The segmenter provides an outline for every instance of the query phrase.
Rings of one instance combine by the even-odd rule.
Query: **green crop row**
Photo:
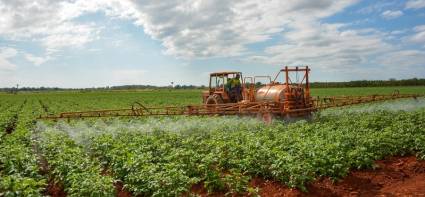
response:
[[[47,130],[38,135],[37,143],[48,162],[50,170],[50,177],[54,177],[54,181],[59,184],[63,184],[65,192],[70,196],[114,196],[113,180],[110,176],[102,175],[102,170],[100,164],[90,158],[81,147],[76,144],[66,133],[48,130]]]
[[[17,97],[21,98],[11,102],[8,110],[3,111],[0,122],[5,122],[6,127],[14,121],[14,127],[10,134],[2,129],[0,145],[0,196],[40,196],[48,194],[47,187],[47,180],[55,182],[64,186],[64,191],[70,196],[114,196],[115,192],[112,177],[100,174],[102,172],[100,164],[92,159],[77,145],[68,137],[62,133],[54,133],[46,131],[40,134],[34,132],[35,118],[46,111],[43,107],[44,102],[38,98],[33,98]],[[48,175],[40,171],[41,167],[48,168]],[[40,157],[44,157],[48,161],[44,164],[40,161]]]
[[[199,90],[188,90],[176,91],[162,90],[160,91],[155,90],[151,91],[134,91],[112,92],[87,92],[83,93],[79,92],[43,93],[37,94],[29,94],[25,96],[39,100],[46,106],[48,107],[49,113],[57,113],[67,111],[75,111],[88,110],[105,109],[130,108],[134,102],[138,102],[148,106],[168,106],[172,105],[177,106],[195,104],[199,104],[202,102],[201,93]]]
[[[10,134],[3,135],[0,142],[0,196],[41,196],[46,186],[46,181],[44,177],[39,174],[39,169],[36,156],[33,151],[32,147],[30,130],[33,119],[32,114],[34,111],[31,105],[32,103],[24,105],[20,102],[15,103],[13,112],[18,115],[16,120],[16,126]],[[20,110],[18,106],[23,106]]]
[[[20,110],[21,103],[19,102],[17,102],[12,104],[3,106],[0,110],[1,110],[0,117],[0,136],[2,136],[9,132],[13,128],[10,128],[14,126],[11,124],[15,124],[17,120],[17,116]]]
[[[361,96],[378,94],[382,94],[391,95],[396,90],[397,90],[402,94],[425,94],[425,87],[423,86],[396,86],[390,87],[392,86],[388,87],[360,87],[338,88],[312,88],[311,91],[312,96],[321,96],[319,97],[326,96]]]
[[[278,122],[268,126],[254,119],[233,117],[189,117],[138,119],[112,118],[97,120],[81,120],[55,123],[47,120],[44,124],[39,121],[40,128],[34,129],[35,118],[41,114],[105,108],[127,108],[135,101],[141,101],[149,106],[181,105],[199,103],[200,99],[199,91],[170,91],[129,92],[48,93],[19,95],[0,95],[0,118],[0,166],[0,196],[43,196],[49,179],[63,184],[66,193],[71,196],[114,196],[114,182],[119,181],[124,184],[124,188],[136,195],[149,196],[175,196],[190,193],[192,185],[202,185],[210,192],[222,191],[230,194],[255,192],[255,188],[250,188],[248,182],[254,177],[276,180],[289,186],[304,189],[306,184],[319,177],[326,176],[335,179],[343,177],[352,169],[373,168],[375,160],[394,155],[414,154],[425,160],[425,110],[405,112],[383,112],[379,108],[371,110],[354,110],[350,113],[345,112],[317,114],[312,122],[301,121],[291,124],[285,124]],[[38,155],[46,158],[49,169],[48,174],[40,176]],[[12,134],[6,134],[3,130],[12,120],[17,122]],[[414,110],[419,104],[414,102],[410,110]],[[34,147],[39,148],[41,155],[36,151]],[[386,108],[391,108],[393,104],[389,104]]]
[[[137,195],[171,196],[187,193],[194,184],[202,184],[209,191],[223,191],[234,193],[253,191],[247,184],[252,177],[262,177],[279,181],[289,186],[306,190],[305,185],[318,177],[326,176],[335,179],[343,177],[352,169],[373,168],[375,160],[394,155],[416,154],[420,159],[425,159],[425,110],[409,112],[391,112],[381,111],[366,113],[343,113],[322,115],[318,114],[312,122],[301,121],[291,124],[283,124],[278,122],[268,126],[251,119],[241,119],[233,117],[209,118],[190,117],[140,120],[101,121],[72,122],[64,132],[71,133],[75,140],[83,145],[89,154],[103,162],[110,170],[115,179],[122,181],[127,189]]]

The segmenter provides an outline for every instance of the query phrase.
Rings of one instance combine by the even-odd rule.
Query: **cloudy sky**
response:
[[[0,87],[12,86],[18,83],[22,86],[90,87],[130,84],[168,85],[172,80],[177,84],[206,84],[209,72],[224,70],[238,70],[247,75],[273,75],[284,65],[308,65],[312,67],[312,80],[317,81],[345,81],[350,80],[425,77],[425,0],[392,1],[388,0],[355,0],[171,0],[0,0]]]

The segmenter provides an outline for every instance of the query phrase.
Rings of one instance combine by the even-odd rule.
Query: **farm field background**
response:
[[[78,120],[67,122],[36,121],[38,115],[70,111],[99,109],[128,108],[135,100],[150,106],[184,105],[201,103],[200,90],[151,90],[153,91],[73,92],[21,93],[17,95],[0,94],[0,187],[0,196],[26,196],[30,195],[106,196],[122,195],[163,196],[187,195],[192,192],[200,194],[210,193],[223,194],[261,194],[261,189],[252,184],[252,180],[259,177],[266,180],[270,180],[308,192],[307,185],[320,177],[329,177],[336,180],[344,177],[353,169],[370,169],[376,166],[374,161],[390,156],[413,155],[425,160],[425,103],[423,98],[372,104],[327,111],[316,115],[311,122],[304,121],[288,124],[276,122],[268,126],[253,118],[224,117],[175,117],[134,119],[114,118]],[[397,88],[401,94],[425,94],[425,87],[384,87],[380,88],[346,88],[312,89],[313,96],[390,94]],[[405,106],[410,106],[407,111],[389,110],[393,106],[400,110]]]
[[[202,100],[200,95],[202,90],[196,89],[180,90],[168,89],[157,90],[122,91],[93,91],[83,92],[79,91],[49,92],[26,92],[15,95],[0,93],[0,99],[5,102],[9,100],[22,99],[29,98],[38,100],[42,105],[46,104],[54,105],[51,112],[56,112],[66,110],[82,110],[118,108],[130,107],[133,102],[137,101],[149,106],[159,106],[201,104]],[[401,94],[425,94],[425,86],[419,86],[403,87],[398,86],[396,87],[366,87],[344,88],[315,88],[311,89],[312,96],[339,96],[343,95],[348,96],[357,96],[377,94],[392,94],[395,90],[399,90]]]

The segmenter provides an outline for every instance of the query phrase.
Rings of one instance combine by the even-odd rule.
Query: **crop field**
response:
[[[425,153],[425,98],[405,99],[324,110],[314,115],[312,119],[287,122],[277,120],[268,125],[253,117],[189,117],[185,116],[134,118],[111,118],[53,121],[37,120],[37,116],[68,111],[127,108],[137,101],[149,106],[201,104],[200,90],[153,90],[149,91],[37,92],[13,94],[0,94],[0,196],[193,196],[199,195],[232,196],[250,196],[280,194],[318,195],[327,196],[314,186],[326,180],[332,181],[326,187],[352,176],[355,171],[378,170],[378,161],[393,157],[405,156],[416,161],[413,177],[425,177]],[[346,88],[312,89],[313,96],[390,94],[396,89],[403,93],[425,94],[425,87],[386,87],[382,88]]]
[[[312,89],[311,91],[313,96],[338,96],[342,95],[347,96],[360,96],[364,95],[383,94],[390,94],[397,90],[401,93],[404,94],[425,94],[425,87],[421,86],[403,87],[395,86],[397,87],[365,87],[343,88],[320,88]]]

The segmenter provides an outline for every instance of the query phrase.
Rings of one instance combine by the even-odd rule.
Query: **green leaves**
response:
[[[40,134],[40,138],[39,145],[48,161],[51,169],[51,176],[56,178],[56,180],[61,182],[64,184],[66,193],[70,196],[114,196],[113,180],[112,177],[101,175],[101,165],[84,152],[83,148],[77,145],[66,133],[54,130],[48,130]]]
[[[38,172],[39,170],[36,157],[33,151],[30,137],[31,135],[29,129],[32,124],[32,113],[37,110],[31,109],[33,103],[20,98],[10,102],[13,105],[9,108],[13,110],[2,113],[3,116],[0,116],[0,123],[5,120],[10,121],[11,114],[9,112],[13,111],[13,114],[17,115],[13,120],[14,128],[10,133],[2,136],[0,142],[0,196],[40,196],[46,185],[45,177],[41,176]],[[4,116],[7,112],[9,115]]]
[[[44,188],[45,184],[46,186],[45,180],[41,179],[36,179],[28,177],[22,177],[18,174],[11,174],[13,175],[1,176],[0,183],[0,196],[10,197],[21,196],[41,196],[41,193]]]
[[[69,196],[114,196],[113,182],[122,182],[125,189],[136,195],[149,196],[177,196],[188,193],[194,184],[202,185],[210,192],[220,191],[229,195],[237,194],[258,193],[258,189],[248,187],[251,177],[261,177],[278,181],[287,185],[305,190],[305,185],[318,177],[327,176],[335,180],[345,176],[351,169],[373,168],[375,160],[391,155],[417,154],[419,158],[425,159],[425,110],[406,112],[386,112],[382,111],[347,113],[348,112],[322,114],[315,117],[313,122],[301,121],[289,124],[276,122],[268,127],[255,119],[235,117],[179,117],[136,119],[118,118],[114,119],[90,120],[40,124],[38,144],[42,153],[48,160],[50,171],[45,177],[39,175],[36,157],[32,149],[31,132],[34,118],[43,108],[38,104],[38,99],[29,99],[20,112],[15,131],[10,135],[0,135],[0,196],[39,195],[45,187],[47,176],[53,177],[62,184]],[[128,107],[130,100],[137,100],[140,94],[97,93],[77,94],[64,93],[59,95],[39,96],[52,112],[87,109]],[[145,98],[152,103],[165,104],[165,101],[156,101],[158,96],[151,92]],[[102,173],[104,167],[108,169],[107,175]],[[2,119],[0,115],[0,128]]]
[[[242,193],[248,191],[248,181],[251,176],[261,176],[279,181],[290,186],[306,190],[305,185],[317,177],[326,176],[336,179],[346,176],[351,169],[372,168],[375,160],[391,155],[419,153],[422,157],[425,148],[424,127],[419,126],[425,118],[424,112],[376,112],[372,113],[352,113],[320,116],[312,123],[303,121],[287,125],[278,122],[270,126],[245,122],[249,120],[230,117],[220,118],[202,118],[190,117],[170,119],[157,119],[134,121],[128,124],[122,124],[112,132],[91,136],[90,151],[110,167],[117,179],[122,180],[133,193],[144,195],[177,195],[188,191],[192,184],[201,182],[209,192],[222,191],[233,193]],[[207,127],[203,130],[179,127],[179,131],[173,132],[168,125],[191,125],[195,120],[201,129],[203,124],[210,125],[214,122],[214,126]],[[143,132],[143,130],[132,130],[136,124],[142,126],[153,125],[156,120],[162,127],[155,127],[154,132]],[[99,131],[110,129],[114,125],[104,125],[104,128],[98,127]]]

